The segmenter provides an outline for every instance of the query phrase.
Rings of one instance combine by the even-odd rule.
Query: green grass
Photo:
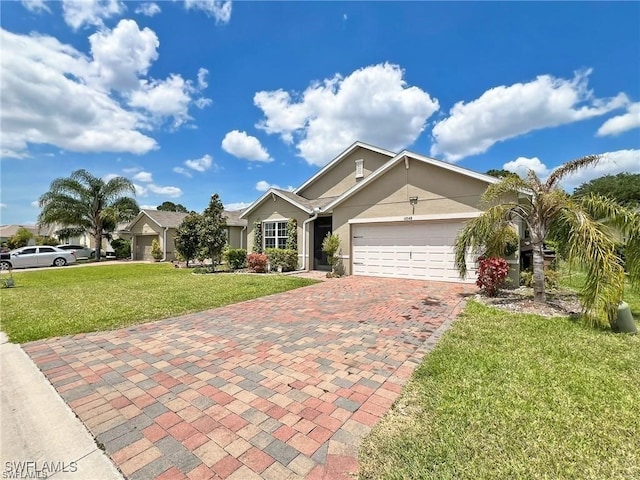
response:
[[[462,316],[418,369],[391,410],[364,441],[360,455],[360,479],[628,479],[640,477],[640,336],[624,335],[589,328],[567,318],[545,318],[502,311],[470,302]]]
[[[174,268],[166,264],[133,264],[129,265],[110,265],[13,273],[16,288],[0,289],[2,328],[12,342],[22,343],[39,339],[72,334],[113,329],[252,299],[316,283],[312,280],[288,276],[231,274],[193,275],[190,270]]]

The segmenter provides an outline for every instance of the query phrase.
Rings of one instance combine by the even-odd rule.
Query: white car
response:
[[[24,268],[46,266],[63,266],[77,262],[73,253],[51,246],[26,246],[11,251],[11,252],[2,254],[0,261],[0,270],[7,270],[11,268]]]
[[[75,244],[62,244],[57,246],[57,248],[73,253],[76,259],[85,258],[92,258],[95,254],[94,249]]]

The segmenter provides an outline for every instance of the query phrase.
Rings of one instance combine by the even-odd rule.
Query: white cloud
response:
[[[139,167],[130,167],[128,168],[123,168],[123,172],[127,174],[134,174],[143,170]]]
[[[231,0],[185,0],[185,7],[188,9],[193,9],[203,11],[209,16],[215,18],[216,23],[227,23],[230,21],[232,8],[232,4]]]
[[[284,190],[292,192],[296,188],[292,186],[286,186],[288,187],[284,188],[281,187],[276,184],[270,184],[267,182],[263,180],[257,182],[255,186],[256,190],[261,192],[265,192],[271,188],[275,189]]]
[[[133,180],[140,181],[140,182],[149,183],[153,182],[152,174],[149,172],[144,171],[140,171],[133,176]]]
[[[386,63],[362,68],[345,77],[338,75],[310,85],[301,95],[291,94],[282,90],[256,92],[253,103],[262,110],[266,117],[255,126],[271,134],[279,134],[284,142],[292,144],[295,140],[300,155],[311,165],[323,166],[338,153],[355,141],[360,140],[393,150],[399,150],[413,143],[424,129],[426,120],[439,108],[438,101],[416,86],[408,86],[403,78],[404,72],[399,66]]]
[[[129,102],[129,106],[146,109],[151,115],[151,120],[158,123],[168,118],[173,118],[173,128],[178,128],[193,118],[188,114],[190,105],[195,104],[200,108],[210,104],[210,99],[203,99],[206,103],[202,104],[193,100],[193,95],[198,94],[199,90],[193,86],[191,81],[186,81],[179,75],[173,74],[165,80],[142,81],[141,89],[131,93]]]
[[[160,8],[157,4],[152,2],[142,3],[136,8],[135,13],[142,14],[151,17],[161,12]]]
[[[176,173],[178,173],[190,178],[192,177],[192,174],[186,169],[182,167],[174,167],[173,170]]]
[[[157,49],[160,43],[154,31],[148,28],[140,29],[134,20],[126,19],[120,21],[113,30],[103,29],[89,36],[93,59],[92,66],[95,72],[95,76],[93,80],[106,89],[114,89],[120,91],[134,90],[139,88],[139,76],[146,75],[150,66],[158,57]]]
[[[212,159],[211,155],[207,154],[202,157],[198,159],[187,160],[183,163],[190,169],[195,170],[199,172],[203,172],[209,169],[212,165]],[[178,173],[183,173],[182,171]]]
[[[206,106],[212,101],[201,96],[206,71],[202,68],[198,74],[198,86],[178,75],[172,75],[164,81],[145,77],[152,63],[157,57],[158,39],[154,32],[147,28],[140,30],[134,20],[121,20],[113,30],[104,28],[89,37],[91,56],[86,55],[69,45],[61,43],[53,37],[35,34],[19,35],[0,29],[0,41],[3,46],[3,53],[0,57],[0,120],[2,127],[0,134],[1,155],[21,158],[29,156],[28,144],[50,144],[65,150],[80,152],[122,152],[143,154],[157,148],[157,143],[149,134],[170,119],[174,129],[190,121],[189,108]]]
[[[528,158],[524,157],[520,157],[515,160],[508,162],[503,165],[504,169],[518,174],[521,178],[526,178],[529,170],[533,170],[539,178],[545,178],[550,173],[548,168],[542,163],[538,157]]]
[[[44,0],[21,0],[21,2],[25,8],[26,8],[30,11],[38,13],[45,11],[51,13],[51,11],[46,4]]]
[[[598,116],[624,106],[629,102],[627,96],[621,93],[613,98],[599,99],[586,87],[591,70],[581,72],[577,72],[572,80],[558,79],[548,75],[543,75],[530,82],[492,88],[484,93],[479,98],[468,103],[457,102],[451,110],[449,117],[436,123],[433,129],[434,144],[431,149],[431,155],[443,155],[447,161],[457,161],[467,156],[486,152],[493,144],[536,130],[574,122]]]
[[[39,201],[37,200],[35,200],[30,203],[30,204],[32,207],[39,208]]]
[[[159,186],[152,183],[147,184],[143,186],[138,184],[133,183],[135,189],[137,197],[147,197],[151,193],[158,195],[166,196],[172,198],[180,197],[183,193],[181,189],[177,187],[171,186]]]
[[[208,87],[208,82],[207,84],[206,78],[209,72],[208,70],[204,68],[200,68],[197,75],[198,88],[202,90]]]
[[[159,195],[163,195],[171,198],[175,198],[180,197],[183,193],[181,189],[177,187],[171,186],[160,186],[153,184],[148,184],[147,187],[150,192]]]
[[[233,131],[227,133],[222,142],[222,148],[227,152],[239,158],[255,161],[270,162],[274,160],[269,155],[267,151],[261,144],[259,140],[255,137],[247,135],[244,131],[233,130]]]
[[[126,9],[125,5],[121,2],[117,0],[63,0],[62,4],[63,8],[63,16],[66,23],[75,30],[83,26],[103,26],[103,19],[108,18],[122,14]]]
[[[236,203],[232,203],[226,204],[224,206],[224,210],[230,211],[234,211],[246,209],[247,207],[251,205],[251,202],[234,202]]]
[[[597,136],[617,135],[629,130],[640,127],[640,102],[630,104],[627,108],[627,113],[608,119],[599,129],[597,132]]]
[[[157,206],[155,205],[140,205],[140,208],[146,210],[157,210]]]
[[[113,173],[111,173],[104,175],[102,178],[102,180],[106,183],[113,179],[121,176],[121,175]]]
[[[572,175],[565,177],[563,184],[566,188],[571,189],[596,178],[607,175],[614,175],[624,172],[640,174],[640,149],[627,149],[603,153],[601,159],[595,167],[591,167],[579,170]]]
[[[0,203],[0,209],[7,208],[7,205],[4,203]]]

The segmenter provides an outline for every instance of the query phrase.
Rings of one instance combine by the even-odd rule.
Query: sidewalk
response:
[[[97,446],[90,434],[19,345],[8,343],[5,333],[0,331],[0,390],[1,394],[0,431],[0,469],[2,478],[47,478],[81,480],[87,479],[104,480],[121,480],[122,476],[108,458]]]

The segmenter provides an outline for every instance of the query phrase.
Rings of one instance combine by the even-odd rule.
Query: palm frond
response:
[[[482,196],[482,202],[488,205],[495,203],[497,201],[503,202],[510,196],[517,198],[523,191],[528,191],[532,190],[530,185],[518,176],[514,175],[503,178],[500,182],[490,185],[486,190]]]
[[[601,223],[596,221],[584,210],[574,205],[573,208],[564,209],[559,216],[559,222],[565,229],[568,248],[567,253],[569,263],[578,263],[587,271],[586,280],[581,290],[581,296],[585,314],[592,324],[604,327],[610,326],[617,314],[617,307],[622,299],[624,288],[624,271],[618,261],[615,251],[615,244],[610,235]]]
[[[600,155],[587,155],[587,156],[567,162],[556,169],[549,175],[545,185],[546,190],[550,190],[554,187],[566,176],[576,172],[578,170],[590,166],[595,166],[599,161],[601,157]]]
[[[496,205],[486,210],[479,216],[469,221],[457,236],[454,249],[455,257],[455,264],[461,278],[465,278],[467,274],[466,256],[468,252],[494,254],[500,255],[504,250],[508,241],[513,239],[511,221],[512,205]]]

